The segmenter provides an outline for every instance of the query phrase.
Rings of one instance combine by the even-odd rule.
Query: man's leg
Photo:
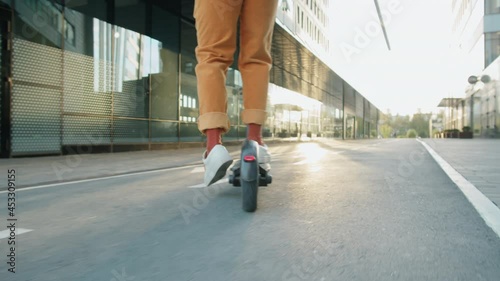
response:
[[[243,94],[244,110],[242,113],[242,119],[243,123],[248,125],[248,139],[256,140],[262,146],[261,133],[261,127],[266,120],[266,109],[269,78],[269,72],[272,64],[271,55],[271,45],[278,0],[244,0],[242,8],[240,22],[240,46],[239,69],[242,75],[243,83]]]
[[[195,51],[198,62],[196,69],[199,104],[199,112],[198,127],[200,131],[205,134],[207,129],[219,129],[222,134],[229,130],[229,120],[227,116],[227,96],[225,84],[228,67],[233,63],[233,59],[236,46],[236,31],[238,18],[241,10],[242,0],[195,0],[194,15],[196,21],[196,25],[198,45]]]
[[[233,161],[227,150],[221,144],[221,135],[229,130],[229,120],[227,116],[227,109],[226,76],[228,68],[233,62],[234,53],[236,48],[236,36],[237,22],[241,10],[242,0],[195,0],[194,15],[196,22],[198,45],[195,50],[198,63],[196,68],[200,115],[198,121],[198,129],[207,136],[207,149],[203,156],[203,161],[205,169],[204,183],[208,186],[216,182],[225,176],[227,168],[231,165]]]

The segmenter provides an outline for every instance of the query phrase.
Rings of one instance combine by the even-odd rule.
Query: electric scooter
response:
[[[231,170],[232,173],[229,176],[229,183],[235,186],[241,186],[242,190],[242,207],[245,212],[254,212],[257,207],[257,198],[259,186],[266,186],[272,183],[272,177],[270,173],[271,168],[269,163],[265,164],[259,164],[258,157],[259,146],[256,141],[250,140],[245,140],[242,146],[240,159],[236,161]]]

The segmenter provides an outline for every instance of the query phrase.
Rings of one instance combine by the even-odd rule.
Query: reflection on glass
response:
[[[485,34],[485,66],[487,66],[491,64],[494,60],[500,56],[500,32],[491,32]]]
[[[485,14],[499,14],[500,12],[500,1],[496,0],[485,0]]]
[[[199,113],[198,105],[197,82],[195,73],[195,69],[197,62],[194,52],[196,45],[196,31],[194,26],[186,23],[182,23],[181,28],[184,33],[181,39],[181,78],[181,90],[179,98],[180,108],[180,119],[181,123],[180,127],[181,133],[181,141],[202,141],[202,136],[197,128],[197,121]]]
[[[297,137],[311,133],[318,134],[321,126],[321,115],[322,103],[314,99],[305,96],[301,94],[273,84],[269,84],[268,121],[264,129],[267,134],[271,134],[276,137],[284,138],[291,137]]]
[[[76,1],[65,1],[65,7],[70,9],[74,11],[77,11],[85,15],[90,18],[94,17],[104,21],[106,21],[107,11],[107,1],[98,0],[94,0]],[[38,0],[28,0],[31,2],[38,2]]]
[[[161,68],[161,72],[157,74],[152,74],[150,83],[152,100],[151,105],[151,117],[155,119],[170,120],[179,121],[179,61],[178,57],[179,47],[179,18],[171,13],[165,11],[159,7],[153,6],[152,19],[152,37],[161,42],[161,48],[159,51],[159,59]],[[153,63],[156,60],[152,59]]]
[[[346,139],[354,139],[355,135],[355,126],[356,122],[355,121],[355,117],[349,114],[347,114],[346,119]]]
[[[97,19],[94,19],[94,66],[95,70],[94,89],[96,92],[111,88],[114,93],[114,115],[126,117],[140,117],[145,118],[149,117],[149,75],[161,73],[162,67],[160,58],[161,42],[127,29],[119,27],[113,27]],[[112,64],[101,64],[101,61],[111,61]],[[112,72],[112,76],[104,75]],[[105,77],[103,80],[99,77]]]
[[[151,124],[151,141],[154,142],[177,142],[178,140],[178,123],[176,122],[164,122],[152,121]]]

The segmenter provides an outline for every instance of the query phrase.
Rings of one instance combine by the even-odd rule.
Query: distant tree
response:
[[[393,132],[393,128],[391,126],[387,124],[384,124],[380,126],[379,131],[383,138],[390,138]]]
[[[414,129],[409,129],[407,132],[406,136],[409,138],[416,138],[418,135],[417,131]]]
[[[432,115],[430,114],[416,113],[411,120],[410,124],[410,128],[415,130],[420,137],[425,138],[429,137],[429,121]]]
[[[401,116],[399,114],[394,117],[393,116],[393,121],[391,125],[393,128],[396,136],[399,137],[406,137],[407,132],[410,128],[410,119],[409,115]]]

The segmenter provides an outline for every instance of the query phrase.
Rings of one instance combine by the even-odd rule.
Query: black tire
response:
[[[258,188],[259,184],[258,180],[256,181],[249,181],[251,182],[240,180],[241,185],[242,189],[242,206],[244,211],[249,212],[254,212],[257,208],[257,204]]]

